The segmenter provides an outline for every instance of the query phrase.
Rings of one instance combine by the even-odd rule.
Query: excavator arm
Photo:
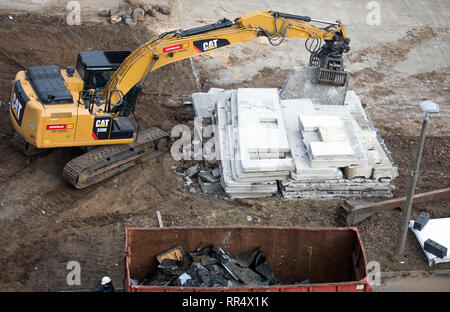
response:
[[[272,45],[276,46],[282,43],[285,38],[302,38],[307,39],[305,46],[311,54],[310,65],[321,68],[316,81],[320,82],[341,85],[346,84],[347,74],[343,69],[342,54],[349,51],[349,45],[350,39],[346,36],[344,25],[338,21],[334,23],[315,20],[308,17],[269,11],[268,12],[256,11],[242,16],[232,21],[225,19],[221,20],[217,23],[187,30],[178,30],[167,32],[155,37],[132,52],[115,72],[106,86],[107,97],[110,104],[117,113],[123,113],[124,108],[128,112],[134,110],[135,101],[140,92],[145,81],[151,72],[167,64],[238,43],[251,41],[260,36],[265,36]],[[316,22],[326,24],[324,28],[314,27],[310,22]]]

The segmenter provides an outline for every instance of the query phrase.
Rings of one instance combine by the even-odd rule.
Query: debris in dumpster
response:
[[[146,276],[138,285],[161,286],[206,287],[224,287],[247,286],[266,286],[280,284],[280,281],[274,275],[267,259],[259,248],[236,256],[230,254],[221,248],[213,245],[204,248],[201,243],[194,251],[190,252],[184,251],[182,247],[178,245],[158,255],[157,258],[159,264],[154,272]]]
[[[273,273],[269,264],[266,258],[262,253],[258,253],[255,259],[254,263],[256,272],[257,272],[267,279],[271,284],[275,284],[279,283],[279,282],[273,274]]]
[[[256,257],[260,251],[260,249],[258,248],[251,252],[244,253],[236,257],[236,262],[242,267],[248,268],[254,261]]]
[[[184,273],[183,274],[179,276],[179,278],[181,285],[184,285],[185,284],[187,280],[191,279],[191,276],[187,275],[189,274]]]
[[[157,259],[159,263],[162,263],[164,259],[171,259],[179,261],[182,259],[183,255],[183,250],[181,246],[176,246],[156,256]]]

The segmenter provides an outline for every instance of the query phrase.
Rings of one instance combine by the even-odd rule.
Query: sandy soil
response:
[[[81,153],[76,149],[55,150],[46,156],[28,158],[14,151],[9,142],[13,132],[7,112],[7,105],[0,106],[0,233],[0,290],[32,290],[41,291],[97,287],[100,277],[110,274],[117,287],[122,283],[123,269],[123,234],[126,226],[157,226],[156,211],[161,211],[165,226],[188,225],[230,225],[249,224],[246,217],[252,215],[251,225],[339,226],[335,219],[336,201],[286,201],[278,198],[247,200],[232,200],[219,196],[215,197],[190,193],[181,177],[174,172],[172,166],[186,167],[190,164],[176,163],[169,154],[139,165],[114,178],[80,191],[72,188],[60,181],[60,174],[65,162]],[[14,73],[31,65],[56,63],[61,66],[74,65],[78,50],[128,48],[132,49],[151,36],[144,26],[131,31],[124,25],[109,25],[105,23],[86,23],[77,27],[67,26],[61,18],[17,13],[12,21],[0,14],[0,95],[0,101],[8,103]],[[198,90],[189,63],[185,61],[169,65],[155,72],[147,83],[143,96],[139,99],[137,113],[143,127],[157,126],[168,132],[174,125],[191,121],[194,115],[191,107],[182,105],[181,101]],[[383,211],[361,223],[359,227],[369,260],[380,261],[383,271],[428,270],[426,259],[412,235],[408,236],[405,256],[394,257],[396,228],[401,216],[400,210]],[[426,191],[450,186],[450,141],[448,136],[427,138],[418,185],[418,191]],[[375,123],[384,138],[401,173],[397,181],[396,196],[404,195],[407,187],[407,175],[417,143],[417,138],[398,134],[397,129],[383,127],[383,119],[377,116]],[[265,68],[252,80],[238,85],[249,87],[281,87],[287,72]],[[354,90],[359,94],[371,94],[379,87],[379,74],[375,72],[356,73],[352,81]],[[424,210],[430,213],[433,218],[448,217],[448,203],[443,200],[414,206],[412,219]],[[72,287],[66,285],[66,263],[73,260],[79,261],[82,269],[82,286]],[[215,85],[209,82],[207,72],[200,69],[202,91],[214,86],[227,88],[236,86]],[[435,83],[437,89],[445,89],[448,85]],[[449,269],[450,265],[444,264],[439,269]],[[399,92],[409,92],[405,85]],[[412,81],[410,88],[421,81]],[[448,100],[448,94],[442,93],[443,97]]]
[[[358,63],[369,60],[374,65],[352,73],[352,79],[350,85],[350,89],[359,90],[363,102],[368,105],[372,120],[377,124],[388,124],[393,131],[409,134],[420,133],[423,114],[417,104],[424,100],[431,99],[441,105],[441,111],[439,115],[432,117],[432,125],[427,132],[437,136],[448,136],[450,131],[448,122],[450,117],[447,109],[450,98],[450,71],[448,67],[407,76],[396,71],[397,66],[403,63],[414,48],[432,40],[437,32],[441,35],[449,33],[445,27],[437,30],[426,26],[424,27],[410,29],[405,36],[394,42],[388,42],[369,48],[359,50],[349,53],[347,61]]]
[[[432,275],[414,272],[410,274],[403,274],[394,277],[384,278],[381,285],[372,287],[373,291],[382,292],[446,292],[450,291],[450,280],[448,276]]]

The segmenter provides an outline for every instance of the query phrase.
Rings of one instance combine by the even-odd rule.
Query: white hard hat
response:
[[[103,285],[107,284],[111,282],[111,278],[107,276],[104,276],[102,279],[101,284]]]

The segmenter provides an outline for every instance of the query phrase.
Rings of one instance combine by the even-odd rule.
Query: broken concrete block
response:
[[[203,170],[201,172],[200,170],[199,177],[200,177],[205,181],[209,183],[216,183],[220,181],[220,175],[217,177],[212,174],[212,170],[207,171]]]
[[[280,98],[283,99],[310,98],[314,104],[327,105],[344,105],[346,96],[349,78],[345,86],[336,86],[320,84],[316,84],[319,70],[317,67],[293,67],[290,71],[286,80],[280,92]]]
[[[111,10],[108,8],[101,8],[99,11],[98,15],[104,17],[109,17],[111,14]]]
[[[190,178],[191,178],[198,174],[199,172],[199,167],[197,163],[196,165],[192,166],[186,170],[185,175]]]
[[[212,113],[215,109],[218,99],[214,94],[206,93],[195,93],[193,94],[192,95],[192,101],[195,114],[196,117],[206,118],[210,118],[212,117]]]
[[[221,175],[220,168],[217,168],[213,169],[211,173],[212,173],[213,176],[219,178]]]
[[[221,184],[217,181],[213,183],[207,182],[202,179],[204,178],[199,176],[198,178],[198,182],[204,194],[221,194],[223,189]]]
[[[122,16],[122,18],[123,20],[125,24],[126,24],[133,27],[137,26],[137,22],[135,21],[131,18],[125,18],[124,20]]]
[[[147,3],[142,3],[141,2],[140,7],[144,12],[150,16],[155,16],[154,14],[154,10],[153,10],[151,5]]]
[[[344,172],[347,179],[362,178],[370,179],[372,175],[373,168],[368,166],[350,166],[344,168]]]
[[[165,15],[170,15],[171,13],[170,8],[166,5],[158,5],[154,7],[154,9],[161,13]]]
[[[190,193],[197,193],[197,189],[194,187],[192,187],[189,189]]]
[[[113,24],[117,24],[121,22],[122,22],[122,17],[118,15],[114,15],[110,17],[110,22]]]
[[[133,10],[132,15],[132,19],[136,22],[140,22],[144,21],[144,18],[145,14],[144,10],[140,8],[137,8]]]
[[[398,175],[398,169],[397,167],[387,166],[386,167],[380,166],[375,166],[372,174],[371,179],[375,180],[379,180],[383,178],[388,178],[394,180]]]

